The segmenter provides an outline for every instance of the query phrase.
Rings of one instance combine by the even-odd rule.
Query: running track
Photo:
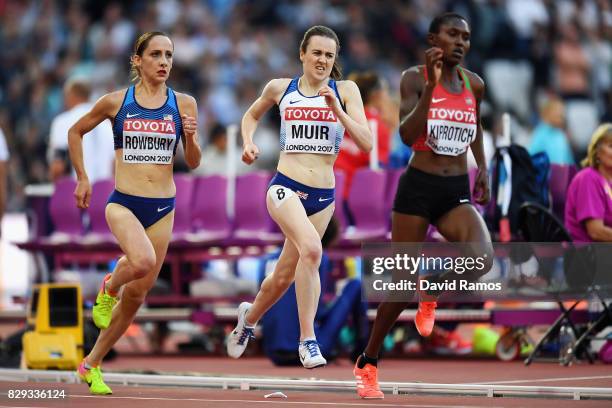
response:
[[[567,399],[522,398],[497,398],[457,395],[387,395],[384,400],[361,401],[355,394],[346,392],[323,392],[279,390],[227,390],[187,387],[142,387],[111,385],[114,391],[112,396],[97,397],[89,394],[83,384],[0,382],[0,407],[117,407],[144,408],[170,407],[174,408],[227,407],[254,408],[259,407],[297,408],[312,407],[429,407],[434,408],[451,406],[474,407],[610,407],[611,401],[591,400],[575,401]],[[385,360],[381,365],[381,381],[456,383],[486,383],[490,384],[597,387],[612,387],[612,367],[601,364],[590,365],[582,363],[565,368],[553,363],[535,363],[527,368],[519,362],[503,363],[493,360],[411,360]],[[263,358],[248,358],[237,360],[213,357],[153,357],[123,356],[115,361],[105,364],[105,370],[110,371],[193,373],[198,372],[208,375],[221,374],[233,376],[258,376],[286,378],[317,378],[351,380],[351,365],[348,360],[340,360],[323,369],[308,371],[298,367],[276,367]],[[64,400],[7,400],[8,389],[44,389],[60,388],[65,390],[68,397]],[[288,399],[265,399],[264,395],[274,391],[284,391]]]

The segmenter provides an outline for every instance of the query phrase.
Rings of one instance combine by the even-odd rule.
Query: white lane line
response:
[[[312,406],[324,406],[333,405],[337,406],[374,407],[388,407],[411,408],[421,407],[424,408],[447,408],[449,405],[435,405],[413,404],[385,404],[369,402],[365,403],[321,402],[297,401],[275,401],[267,399],[265,400],[252,400],[230,399],[208,399],[186,398],[171,398],[149,397],[114,396],[104,396],[104,400],[111,399],[147,400],[166,401],[191,401],[198,402],[227,403],[231,402],[248,403],[279,404],[296,404]],[[89,395],[73,395],[69,398],[100,398],[99,396]],[[474,405],[453,405],[457,408],[474,408],[480,406]]]
[[[37,407],[21,406],[8,406],[0,405],[0,408],[46,408],[44,407]]]
[[[603,375],[601,376],[570,377],[547,378],[541,379],[534,379],[514,380],[487,382],[460,383],[462,385],[481,385],[479,384],[488,385],[494,385],[527,383],[542,382],[566,381],[577,380],[585,380],[608,379],[612,379],[612,375]]]

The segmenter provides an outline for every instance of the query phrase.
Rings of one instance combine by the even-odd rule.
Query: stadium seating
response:
[[[255,172],[239,176],[236,181],[236,188],[234,212],[234,228],[231,240],[231,244],[240,246],[277,244],[283,241],[283,237],[281,233],[273,231],[273,222],[268,213],[266,205],[266,193],[268,184],[271,178],[270,174],[266,172]]]
[[[55,185],[55,191],[50,201],[49,210],[52,222],[55,229],[47,241],[48,243],[63,241],[72,241],[76,240],[80,237],[84,230],[81,210],[74,205],[73,193],[76,187],[76,183],[70,176],[59,180]]]
[[[228,180],[223,176],[196,176],[181,174],[174,176],[177,187],[176,211],[173,238],[170,245],[166,262],[171,265],[172,285],[175,294],[179,294],[184,282],[199,278],[202,262],[214,259],[235,259],[247,255],[261,255],[270,246],[282,244],[284,237],[267,212],[265,195],[271,174],[267,172],[254,172],[237,177],[236,181],[234,215],[233,219],[228,216],[227,202]],[[75,183],[70,177],[59,181],[50,200],[49,211],[55,230],[49,236],[18,244],[22,249],[53,254],[56,268],[69,264],[104,263],[117,258],[121,252],[106,223],[105,214],[106,201],[115,186],[113,180],[100,180],[94,184],[90,206],[86,212],[90,222],[83,223],[80,210],[73,204]],[[336,172],[336,216],[340,226],[340,238],[329,250],[333,259],[359,254],[362,242],[389,241],[392,204],[402,170],[379,170],[361,169],[355,174],[346,204],[342,195],[345,178],[344,172]],[[554,212],[560,219],[563,213],[565,192],[576,170],[574,166],[552,165],[549,184]],[[432,227],[428,236],[429,241],[440,240]],[[184,263],[191,265],[191,272],[186,276],[181,267]],[[470,182],[472,189],[476,171],[470,171]],[[348,218],[345,209],[352,213]]]
[[[92,185],[92,194],[89,208],[86,211],[89,218],[89,230],[85,235],[83,239],[83,243],[97,243],[102,242],[117,243],[108,226],[105,215],[105,211],[108,198],[114,189],[114,181],[111,179],[99,180]]]
[[[555,216],[562,220],[564,219],[564,213],[566,198],[566,192],[573,177],[576,173],[576,168],[575,166],[555,164],[553,163],[551,167],[549,182],[549,186],[552,204],[552,210]]]
[[[348,207],[351,212],[354,221],[354,225],[347,229],[342,233],[339,246],[354,245],[360,246],[361,242],[366,241],[371,241],[384,240],[389,229],[388,220],[389,213],[385,211],[385,201],[386,173],[381,170],[372,170],[365,168],[356,171],[351,184],[348,200]]]
[[[174,178],[176,189],[175,212],[174,217],[173,238],[181,237],[192,231],[192,200],[195,183],[194,181],[194,177],[186,174],[177,174]]]
[[[48,236],[37,237],[21,243],[15,243],[19,248],[30,251],[34,251],[48,253],[55,253],[56,251],[73,247],[78,242],[84,231],[82,212],[74,204],[73,194],[77,183],[70,176],[57,181],[49,202],[48,214],[54,229]],[[44,220],[37,220],[38,223],[45,224]]]
[[[196,179],[191,202],[191,221],[192,231],[184,237],[193,244],[217,244],[225,241],[231,237],[232,227],[227,211],[227,181],[226,177],[218,175],[202,176]]]

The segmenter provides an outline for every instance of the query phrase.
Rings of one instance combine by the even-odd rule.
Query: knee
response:
[[[300,255],[300,260],[308,265],[318,267],[320,263],[322,255],[322,246],[320,241],[316,241],[312,242],[309,242],[302,246],[299,251]]]
[[[156,263],[155,255],[154,254],[140,254],[130,259],[130,264],[132,271],[134,279],[139,279],[143,278],[149,274],[155,267]]]

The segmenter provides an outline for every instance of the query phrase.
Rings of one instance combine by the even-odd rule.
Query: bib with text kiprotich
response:
[[[173,156],[176,139],[175,123],[171,120],[131,119],[125,119],[123,125],[123,162],[128,163],[139,164],[143,163],[156,164],[171,164]]]
[[[477,121],[475,108],[457,109],[443,107],[437,108],[429,108],[427,124],[427,132],[426,145],[430,147],[434,153],[444,155],[455,156],[460,155],[466,152],[471,143],[475,140],[477,131]]]

